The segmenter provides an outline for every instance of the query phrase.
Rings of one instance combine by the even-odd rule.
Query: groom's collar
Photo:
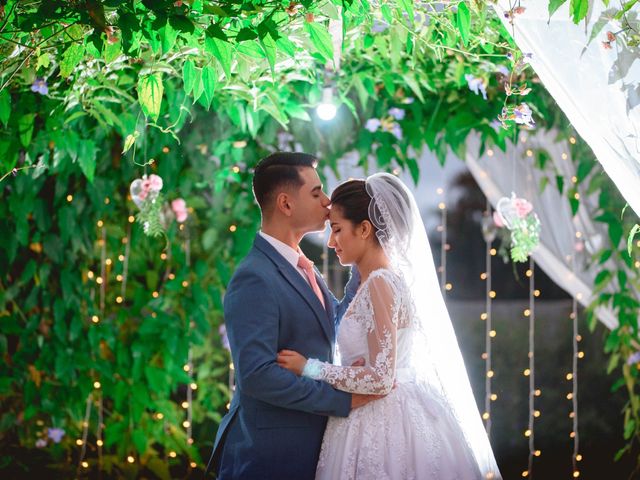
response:
[[[268,242],[283,258],[295,268],[297,269],[298,260],[300,253],[288,245],[274,237],[260,230],[257,234]]]

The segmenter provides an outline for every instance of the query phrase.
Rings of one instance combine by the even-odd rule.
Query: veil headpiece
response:
[[[413,195],[405,185],[395,176],[387,173],[378,173],[367,178],[365,183],[366,191],[370,195],[369,218],[377,230],[376,235],[394,270],[404,279],[409,289],[415,313],[409,326],[413,333],[410,356],[411,367],[419,378],[428,384],[442,399],[446,410],[459,426],[484,478],[497,480],[501,477],[472,392],[464,363],[441,290],[426,232]]]

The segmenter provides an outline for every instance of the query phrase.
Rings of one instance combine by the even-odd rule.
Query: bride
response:
[[[472,393],[460,351],[440,289],[427,237],[413,196],[402,182],[392,175],[380,173],[363,180],[351,180],[340,185],[332,194],[330,219],[331,233],[329,243],[343,265],[355,264],[361,276],[361,286],[342,320],[338,335],[338,345],[342,366],[305,358],[296,352],[288,350],[279,351],[278,363],[296,374],[327,382],[337,389],[353,393],[386,395],[352,412],[347,418],[331,417],[326,428],[316,474],[316,479],[436,479],[440,480],[493,479],[501,478]],[[358,358],[366,358],[365,366],[351,366]]]

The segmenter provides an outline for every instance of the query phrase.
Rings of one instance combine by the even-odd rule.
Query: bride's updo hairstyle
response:
[[[348,220],[354,225],[358,225],[367,219],[372,225],[374,242],[379,245],[377,234],[377,229],[369,216],[369,209],[372,197],[367,193],[365,180],[349,180],[339,185],[332,193],[331,198],[331,206],[339,208],[343,217]]]

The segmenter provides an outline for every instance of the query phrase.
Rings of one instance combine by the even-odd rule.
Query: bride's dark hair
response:
[[[339,208],[343,217],[355,225],[359,224],[366,220],[372,223],[375,242],[379,243],[376,235],[377,229],[371,220],[369,213],[369,208],[371,200],[371,196],[367,192],[364,180],[354,179],[356,180],[349,180],[341,184],[332,192],[331,199],[331,204],[332,208],[335,206]]]

